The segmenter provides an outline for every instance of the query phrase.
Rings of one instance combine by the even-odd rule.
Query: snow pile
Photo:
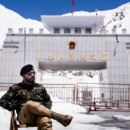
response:
[[[0,114],[1,116],[0,120],[1,124],[0,122],[0,128],[3,130],[7,130],[7,128],[6,128],[7,126],[9,130],[9,125],[11,113],[9,111],[5,110],[4,109],[0,107]]]
[[[65,102],[64,102],[61,100],[55,97],[51,97],[52,101],[53,103],[54,101],[54,105],[52,106],[52,110],[59,112],[60,111],[63,113],[79,113],[86,112],[86,109],[78,105],[72,104]],[[63,103],[60,103],[61,102]]]
[[[127,117],[120,115],[114,115],[113,118],[118,120],[121,121],[128,121],[129,120],[130,122],[130,116],[125,116]]]
[[[95,70],[91,71],[93,70],[89,71],[91,70],[72,70],[74,71],[70,70],[69,71],[67,70],[59,70],[61,71],[55,70],[45,70],[43,74],[45,74],[43,75],[49,74],[53,76],[69,77],[71,78],[72,77],[76,77],[89,76],[91,78],[92,78],[99,73],[97,72],[99,71],[93,71]]]
[[[98,71],[85,71],[87,70],[81,71],[76,70],[70,71],[53,71],[55,72],[48,70],[50,71],[44,71],[42,78],[42,81],[40,78],[36,78],[38,79],[36,81],[39,83],[57,83],[68,84],[66,83],[76,84],[78,82],[93,83],[91,82],[95,83],[99,83],[99,78]],[[37,77],[41,77],[40,76],[40,72],[37,72]],[[79,73],[82,72],[82,74]]]
[[[78,123],[78,122],[83,124],[86,123],[90,123],[103,122],[104,120],[104,119],[99,117],[95,115],[88,115],[80,114],[86,112],[86,109],[78,105],[75,105],[70,103],[64,102],[64,104],[63,101],[57,98],[53,98],[52,96],[52,102],[54,102],[54,105],[52,106],[52,110],[56,112],[59,112],[63,114],[67,114],[68,116],[68,114],[73,116],[74,118],[72,122],[74,123]],[[62,102],[62,103],[56,103],[58,102]]]

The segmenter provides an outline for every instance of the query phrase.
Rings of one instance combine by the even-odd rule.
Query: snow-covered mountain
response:
[[[14,32],[18,32],[18,28],[22,28],[26,27],[28,31],[28,28],[34,28],[35,33],[36,32],[39,32],[39,28],[44,28],[43,22],[42,24],[41,22],[34,20],[30,19],[26,19],[21,16],[15,12],[6,8],[2,5],[0,3],[0,48],[2,48],[2,45],[6,35],[8,28],[13,28]],[[115,9],[104,11],[98,11],[98,15],[104,15],[105,17],[101,28],[106,28],[107,32],[107,33],[111,33],[111,31],[114,27],[115,28],[117,29],[117,33],[121,33],[123,28],[126,28],[128,33],[130,34],[130,15],[130,2],[127,3]],[[96,15],[96,13],[94,12],[76,11],[78,12],[74,12],[73,16],[81,16]],[[73,15],[70,13],[62,15],[64,16]],[[44,33],[48,33],[48,30],[46,29],[44,29]],[[98,31],[97,33],[99,33]]]
[[[35,33],[36,32],[39,32],[39,28],[43,28],[43,23],[35,20],[30,19],[26,19],[21,16],[17,13],[4,7],[4,6],[0,4],[0,48],[2,48],[2,45],[5,38],[6,34],[8,30],[8,28],[13,28],[14,32],[18,32],[19,27],[20,28],[22,28],[26,27],[27,33],[29,29],[30,28],[34,28]],[[45,28],[44,31],[45,33],[49,33],[48,32]]]
[[[127,29],[127,33],[130,34],[130,2],[127,3],[122,5],[115,9],[103,11],[98,11],[98,15],[102,15],[105,16],[103,23],[101,28],[106,28],[107,32],[107,33],[111,33],[111,31],[114,27],[115,29],[116,27],[117,33],[121,34],[122,33],[122,29]],[[96,13],[95,12],[91,12],[79,11],[81,12],[77,11],[79,12],[74,12],[73,15],[76,16],[83,16],[96,15]],[[64,16],[69,16],[73,14],[69,13],[67,14],[62,15]]]

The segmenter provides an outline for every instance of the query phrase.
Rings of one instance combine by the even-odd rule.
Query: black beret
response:
[[[21,76],[27,73],[32,70],[34,70],[34,68],[31,64],[27,64],[29,65],[26,65],[21,69],[20,74]]]

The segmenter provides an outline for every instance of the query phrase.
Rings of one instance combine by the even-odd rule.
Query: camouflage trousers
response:
[[[52,114],[52,110],[49,109],[42,105],[38,102],[33,101],[29,101],[26,103],[25,104],[20,112],[19,116],[18,117],[18,121],[22,124],[34,125],[38,126],[38,130],[52,130],[52,121],[50,119]]]

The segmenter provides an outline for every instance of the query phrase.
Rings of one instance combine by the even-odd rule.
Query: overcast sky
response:
[[[0,4],[4,5],[5,7],[14,11],[18,13],[25,18],[29,18],[34,19],[40,21],[41,21],[41,15],[61,15],[66,13],[70,13],[72,8],[72,0],[0,0]],[[74,9],[74,11],[83,11],[94,12],[96,8],[97,9],[102,11],[103,10],[110,10],[122,5],[123,4],[125,4],[130,1],[126,0],[75,0]]]

